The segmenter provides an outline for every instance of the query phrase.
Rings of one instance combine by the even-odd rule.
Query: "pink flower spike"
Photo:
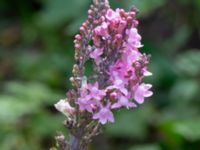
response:
[[[109,106],[110,108],[110,104],[105,107],[101,107],[99,112],[95,114],[94,113],[93,119],[98,119],[101,124],[106,124],[108,122],[114,122],[114,120],[113,113],[110,111]]]
[[[144,98],[147,97],[149,97],[153,95],[153,92],[148,90],[153,86],[150,84],[146,84],[142,83],[142,84],[137,87],[136,87],[135,91],[134,98],[139,104],[142,104],[144,102]]]

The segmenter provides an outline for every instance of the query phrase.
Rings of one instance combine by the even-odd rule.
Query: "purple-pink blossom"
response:
[[[114,122],[114,119],[113,114],[110,109],[109,106],[110,108],[110,104],[106,105],[108,106],[102,107],[100,109],[98,113],[97,111],[97,113],[93,115],[93,119],[95,119],[100,120],[98,121],[102,124],[104,124],[108,122]]]
[[[141,42],[141,37],[138,33],[137,29],[135,28],[131,28],[130,30],[126,30],[126,34],[128,35],[128,39],[126,45],[128,48],[133,49],[142,47],[141,43],[140,40]]]
[[[135,91],[134,96],[134,98],[136,101],[137,102],[140,104],[142,104],[144,102],[144,98],[147,97],[148,97],[152,96],[153,92],[149,90],[151,89],[150,88],[153,86],[150,84],[146,84],[142,83],[142,84],[137,86],[134,91]]]
[[[100,63],[101,59],[101,57],[100,57],[103,53],[103,48],[97,48],[90,53],[90,58],[94,59],[95,63],[98,65]]]
[[[102,98],[103,97],[107,94],[103,91],[105,90],[101,90],[100,91],[99,86],[97,81],[94,85],[90,84],[88,84],[88,87],[90,99],[94,99],[98,101],[100,101]]]
[[[89,112],[93,112],[93,110],[95,110],[100,103],[100,100],[102,100],[102,98],[107,94],[103,91],[105,90],[100,90],[98,84],[98,82],[94,83],[96,84],[89,84],[85,83],[87,84],[85,85],[81,88],[80,89],[80,98],[79,96],[77,104],[78,102],[80,109],[81,110],[87,110]]]
[[[134,107],[136,107],[136,104],[135,104],[131,101],[127,98],[129,97],[123,96],[122,95],[120,96],[119,97],[117,102],[113,104],[111,108],[116,109],[116,108],[125,107],[129,108]]]

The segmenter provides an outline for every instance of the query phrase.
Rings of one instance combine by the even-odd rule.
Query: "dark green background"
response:
[[[85,19],[91,0],[1,0],[0,3],[0,150],[43,150],[47,149],[55,144],[54,136],[58,130],[63,130],[67,134],[61,124],[64,119],[63,115],[57,112],[53,106],[59,99],[64,98],[67,89],[71,88],[69,80],[73,63],[73,37],[78,31],[80,25]],[[200,150],[200,32],[200,0],[111,0],[110,2],[113,8],[121,7],[127,10],[134,4],[139,8],[140,12],[138,17],[140,21],[139,31],[143,38],[142,42],[144,46],[141,51],[152,55],[150,69],[154,75],[144,80],[153,84],[154,95],[150,98],[146,99],[146,102],[133,110],[120,110],[115,112],[115,123],[106,125],[103,134],[96,138],[90,148],[90,150]],[[92,70],[89,67],[87,71]]]

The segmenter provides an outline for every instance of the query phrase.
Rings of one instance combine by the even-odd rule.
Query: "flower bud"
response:
[[[68,117],[73,114],[74,114],[75,110],[72,106],[71,108],[71,106],[67,100],[68,99],[63,100],[65,99],[62,99],[54,105],[57,110],[61,112],[67,117]]]

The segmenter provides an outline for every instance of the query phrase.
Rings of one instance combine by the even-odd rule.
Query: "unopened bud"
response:
[[[80,32],[83,33],[84,33],[85,29],[82,25],[80,28]]]
[[[77,34],[75,37],[76,40],[81,40],[82,38],[80,34]]]
[[[88,11],[88,15],[93,15],[93,12],[90,8]]]
[[[73,67],[72,74],[73,72],[74,76],[78,76],[80,73],[80,72],[79,68],[77,64],[76,63]]]
[[[78,50],[81,48],[80,44],[75,44],[75,49],[79,49]]]

